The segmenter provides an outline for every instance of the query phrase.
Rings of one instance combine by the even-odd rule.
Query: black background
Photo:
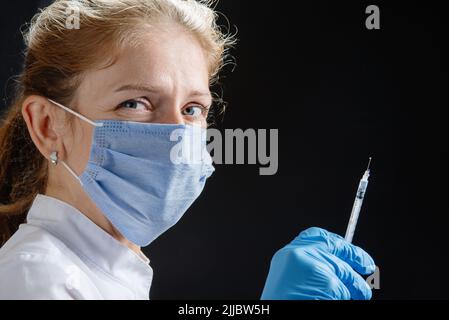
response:
[[[178,224],[145,249],[154,271],[151,299],[256,299],[260,296],[272,254],[307,227],[316,226],[344,235],[356,188],[369,156],[373,156],[372,175],[354,240],[372,255],[380,269],[380,289],[374,292],[373,299],[449,298],[448,212],[446,202],[447,139],[446,94],[448,90],[447,53],[443,49],[448,40],[447,12],[438,1],[416,3],[409,1],[372,2],[354,1],[252,1],[222,0],[217,8],[229,18],[232,32],[237,26],[239,43],[233,52],[238,66],[226,68],[222,78],[224,95],[229,107],[220,128],[279,128],[279,172],[273,176],[259,176],[256,165],[219,165],[200,198]],[[0,71],[2,94],[1,110],[5,109],[11,94],[11,77],[20,71],[22,42],[19,27],[31,18],[37,7],[49,1],[16,0],[2,4],[0,23],[1,41]],[[380,6],[381,30],[367,30],[365,9],[370,3]]]

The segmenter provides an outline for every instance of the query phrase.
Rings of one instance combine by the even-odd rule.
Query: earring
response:
[[[57,165],[58,159],[58,153],[57,151],[53,151],[50,156],[50,161],[53,165]]]

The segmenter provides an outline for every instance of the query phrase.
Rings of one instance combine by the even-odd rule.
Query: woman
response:
[[[35,16],[25,36],[27,46],[23,71],[19,79],[16,98],[0,130],[0,226],[3,246],[0,250],[0,299],[147,299],[152,279],[152,270],[141,249],[177,222],[200,193],[213,170],[210,157],[205,148],[206,119],[212,102],[209,87],[223,64],[226,49],[233,43],[232,38],[222,33],[216,25],[214,12],[206,1],[182,0],[59,0]],[[274,256],[262,297],[273,299],[370,299],[371,290],[357,272],[366,274],[374,271],[374,261],[363,250],[322,229],[310,228]],[[67,23],[79,20],[79,27]]]

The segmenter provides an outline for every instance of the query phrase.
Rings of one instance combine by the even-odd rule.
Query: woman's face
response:
[[[176,26],[169,29],[165,27],[163,31],[159,29],[144,34],[138,46],[130,46],[123,50],[116,63],[108,68],[87,73],[78,90],[72,105],[76,107],[78,112],[91,120],[104,120],[115,119],[140,122],[172,124],[191,124],[206,127],[206,121],[208,110],[212,102],[209,86],[209,80],[207,60],[202,48],[196,38]],[[78,174],[82,173],[88,161],[93,127],[89,124],[75,117],[73,125],[60,136],[64,139],[64,148],[67,152],[67,161]]]
[[[138,42],[123,49],[113,65],[97,70],[87,71],[69,107],[74,107],[78,113],[92,120],[119,120],[152,123],[175,124],[189,124],[205,127],[208,110],[212,102],[209,86],[208,60],[198,40],[180,27],[163,25],[162,28],[143,29]],[[88,163],[94,126],[74,116],[72,121],[67,125],[68,112],[56,106],[44,97],[32,94],[26,98],[22,105],[22,113],[33,142],[47,160],[53,151],[58,151],[58,159],[63,161],[79,176],[83,173]],[[68,203],[77,208],[98,225],[121,241],[125,241],[91,200],[78,181],[61,165],[49,165],[48,181],[45,193]],[[143,142],[140,148],[152,148],[149,140],[147,146]]]

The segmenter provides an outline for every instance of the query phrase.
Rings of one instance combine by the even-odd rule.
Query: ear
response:
[[[59,151],[60,139],[56,131],[54,130],[56,122],[56,118],[55,107],[44,97],[36,95],[29,95],[24,101],[22,105],[22,114],[25,121],[32,140],[43,156],[48,159],[52,151]]]

